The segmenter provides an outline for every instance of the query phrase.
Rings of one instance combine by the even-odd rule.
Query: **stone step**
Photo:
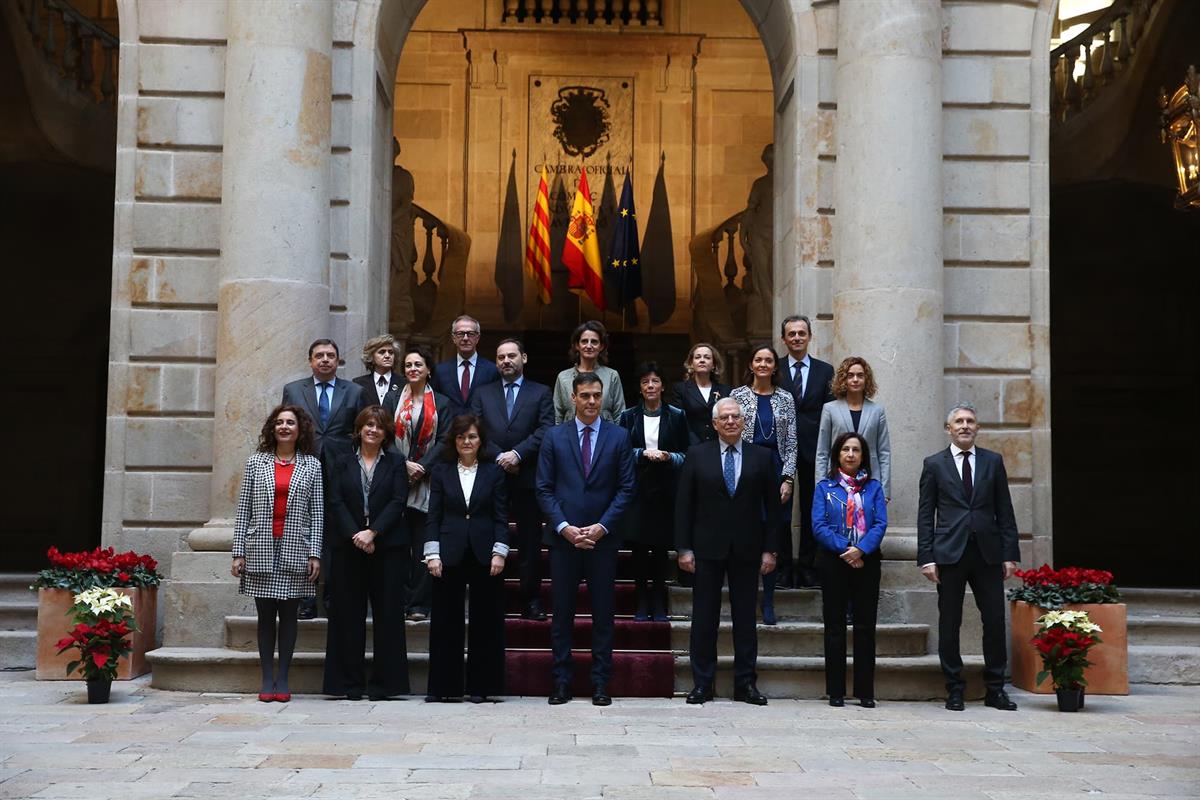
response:
[[[1175,589],[1121,588],[1122,601],[1128,605],[1130,615],[1147,616],[1200,616],[1200,589]]]
[[[1193,685],[1200,684],[1200,646],[1146,644],[1132,645],[1128,646],[1129,676],[1130,683],[1175,684],[1184,684]]]
[[[257,621],[255,616],[227,616],[225,622],[225,646],[236,651],[257,652]],[[296,653],[325,653],[326,647],[327,619],[321,618],[309,620],[299,620]],[[420,622],[406,621],[406,641],[407,649],[410,654],[428,652],[429,630],[430,622],[426,620]],[[368,649],[372,641],[373,631],[372,619],[367,618],[367,636]]]
[[[36,604],[37,598],[37,592],[29,588],[35,578],[35,573],[16,573],[6,572],[0,574],[0,602],[10,602],[31,600]]]
[[[876,658],[875,697],[880,700],[943,700],[946,694],[944,678],[936,655]],[[757,660],[757,688],[768,697],[809,699],[825,697],[825,670],[823,657],[762,657]],[[964,671],[968,683],[966,693],[968,699],[983,698],[982,656],[964,656]],[[731,697],[733,692],[733,656],[720,656],[718,660],[716,693],[720,697]],[[676,692],[687,692],[693,687],[693,681],[689,660],[686,656],[676,656]],[[852,656],[847,663],[847,692],[852,691]]]
[[[16,630],[14,631],[0,631],[0,669],[7,670],[23,670],[32,669],[36,666],[37,638],[35,630]]]
[[[823,656],[824,626],[820,623],[784,621],[774,626],[757,625],[758,657]],[[888,623],[876,625],[876,657],[893,656],[915,656],[927,654],[928,625]],[[672,633],[672,648],[678,653],[687,654],[691,627],[688,621],[676,621],[671,623]],[[721,621],[718,637],[718,653],[732,654],[732,622]],[[847,651],[852,652],[852,630],[847,627]]]
[[[36,630],[38,602],[36,596],[16,600],[0,600],[0,631],[19,631]]]
[[[813,589],[776,590],[774,603],[777,618],[781,621],[821,621],[821,591]],[[669,609],[673,615],[690,618],[692,611],[692,589],[683,587],[669,586]],[[722,617],[728,620],[729,610],[729,596],[728,587],[722,587]]]
[[[227,692],[256,693],[259,687],[260,673],[257,654],[225,648],[170,648],[154,650],[147,656],[153,665],[152,686],[159,689],[199,692]],[[944,681],[936,655],[909,657],[880,657],[876,663],[876,697],[882,700],[935,700],[945,697]],[[824,696],[824,663],[821,657],[768,656],[758,658],[758,688],[770,697],[786,698],[819,698]],[[323,675],[323,655],[297,652],[294,658],[290,681],[294,692],[300,694],[319,694]],[[413,695],[422,696],[427,682],[428,655],[411,653],[408,659]],[[975,655],[964,657],[968,682],[967,696],[974,699],[982,696],[981,672],[983,660]],[[732,655],[719,657],[717,693],[725,698],[732,694]],[[675,659],[675,688],[677,693],[686,693],[693,685],[687,655],[677,655]]]
[[[1128,636],[1130,644],[1139,645],[1169,645],[1200,646],[1200,617],[1174,616],[1155,616],[1129,615],[1127,619]]]

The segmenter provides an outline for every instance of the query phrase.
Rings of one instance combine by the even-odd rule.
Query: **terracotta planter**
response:
[[[1080,604],[1063,606],[1067,610],[1087,611],[1090,619],[1101,627],[1102,643],[1089,650],[1089,659],[1093,664],[1084,672],[1087,693],[1094,695],[1128,695],[1128,667],[1126,611],[1126,604]],[[1035,683],[1037,674],[1042,668],[1042,659],[1030,641],[1038,629],[1036,622],[1047,610],[1021,601],[1012,601],[1011,606],[1012,684],[1025,690],[1046,695],[1054,691],[1049,677],[1040,686]]]
[[[73,603],[73,595],[69,590],[40,588],[39,591],[36,676],[38,680],[79,680],[79,672],[72,675],[66,673],[66,665],[77,657],[79,651],[69,650],[59,655],[55,646],[73,625],[67,615]],[[116,590],[131,596],[134,616],[140,630],[131,636],[132,651],[129,657],[120,660],[116,680],[127,680],[149,672],[151,667],[145,657],[147,651],[153,649],[156,626],[157,587],[120,588]]]

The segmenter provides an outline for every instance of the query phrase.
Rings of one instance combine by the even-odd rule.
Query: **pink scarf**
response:
[[[839,470],[838,477],[838,483],[846,492],[847,496],[845,520],[845,528],[850,546],[856,546],[866,534],[866,527],[864,505],[862,494],[869,477],[865,471],[861,471],[853,478]]]

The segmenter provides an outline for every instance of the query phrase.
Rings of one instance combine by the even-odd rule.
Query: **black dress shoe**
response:
[[[962,690],[950,690],[945,705],[945,709],[953,711],[963,711],[965,707]]]
[[[844,707],[845,701],[843,696],[830,696],[828,702],[831,707]]]
[[[361,701],[363,696],[361,692],[347,692],[345,696],[346,699],[352,701]]]
[[[768,699],[758,691],[755,684],[752,683],[735,689],[733,700],[737,702],[742,702],[754,705],[763,706],[767,705]]]
[[[686,704],[700,705],[706,702],[713,700],[713,690],[709,687],[704,687],[697,685],[690,691],[686,697]]]
[[[469,698],[469,702],[473,704],[480,704],[484,703],[488,701],[487,697],[483,695],[471,695]]]
[[[1014,711],[1018,708],[1017,704],[1010,699],[1004,690],[998,690],[986,694],[984,702],[986,706],[1007,711]]]
[[[608,706],[612,704],[612,700],[608,693],[605,685],[598,684],[593,687],[592,704],[596,706]]]
[[[876,704],[875,699],[863,698],[859,700],[859,705],[864,708],[876,708]]]
[[[545,611],[538,600],[532,600],[526,604],[525,608],[521,615],[523,619],[535,621],[545,621],[548,617]]]
[[[795,588],[812,589],[821,589],[821,580],[814,571],[809,569],[801,569],[796,572],[794,583]]]
[[[547,700],[550,705],[558,705],[568,703],[571,699],[569,685],[565,683],[558,683]]]

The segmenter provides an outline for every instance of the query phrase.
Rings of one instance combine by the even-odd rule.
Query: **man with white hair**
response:
[[[679,568],[694,575],[690,658],[695,686],[687,696],[687,704],[701,704],[713,698],[717,663],[717,643],[723,582],[728,578],[734,649],[734,701],[766,706],[768,700],[756,687],[757,634],[756,629],[757,588],[760,574],[769,574],[776,567],[776,535],[780,513],[778,478],[769,450],[742,440],[744,420],[740,405],[733,398],[722,398],[713,406],[712,419],[719,438],[692,446],[688,451],[679,482],[676,509],[675,537]]]
[[[471,316],[463,315],[455,319],[451,326],[450,337],[457,351],[454,358],[438,363],[432,373],[430,381],[432,388],[449,399],[451,417],[471,412],[472,403],[480,387],[500,379],[500,375],[494,362],[479,356],[478,351],[481,335],[481,324]]]
[[[985,705],[1002,710],[1016,710],[1017,706],[1003,690],[1007,661],[1003,581],[1012,576],[1020,559],[1017,526],[1002,455],[975,445],[979,425],[974,407],[964,402],[952,407],[945,426],[951,440],[950,447],[925,458],[919,486],[917,562],[926,578],[937,585],[939,613],[939,656],[948,691],[947,710],[963,711],[965,682],[959,642],[965,588],[970,585],[982,619],[983,633]]]

